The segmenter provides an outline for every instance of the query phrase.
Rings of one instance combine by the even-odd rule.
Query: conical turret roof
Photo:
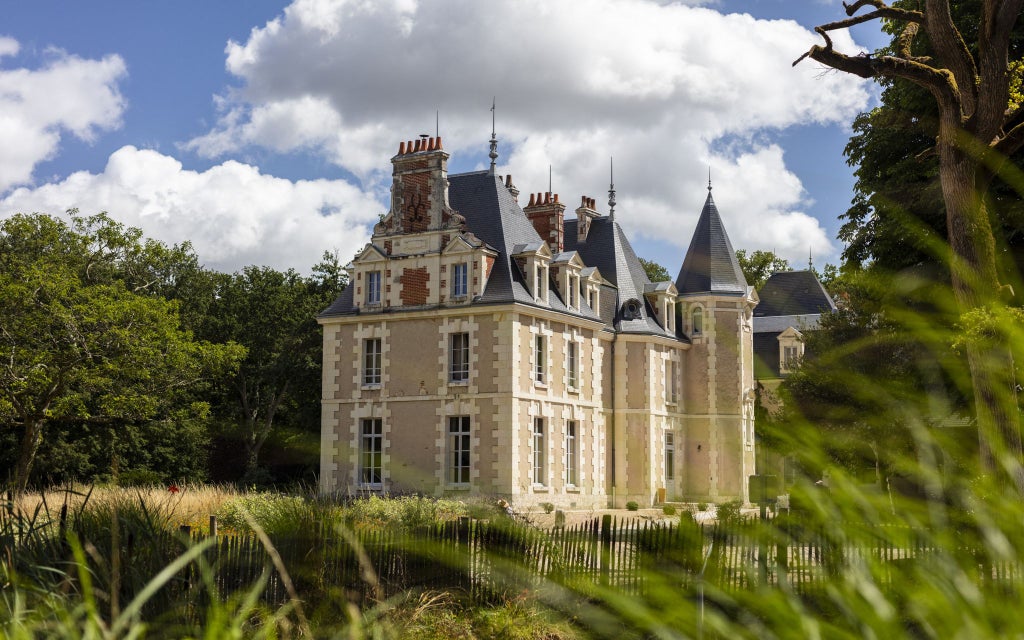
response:
[[[709,188],[709,192],[681,268],[676,280],[676,286],[680,295],[707,294],[745,295],[748,287],[732,246],[713,199]]]

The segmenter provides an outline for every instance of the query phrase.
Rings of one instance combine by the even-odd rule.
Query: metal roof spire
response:
[[[614,221],[614,210],[616,202],[615,194],[613,164],[613,157],[610,157],[610,175],[609,198],[608,202],[609,208],[609,217],[611,221]]]
[[[497,147],[497,142],[495,128],[496,96],[492,100],[492,135],[490,141],[490,150],[489,154],[490,160],[490,174],[495,175],[496,160],[498,156]]]
[[[708,171],[708,185],[707,189],[710,193],[712,190],[711,169],[710,165],[709,164]]]

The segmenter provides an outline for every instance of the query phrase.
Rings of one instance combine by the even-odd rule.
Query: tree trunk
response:
[[[15,474],[15,494],[19,496],[23,495],[27,487],[30,472],[41,441],[43,426],[42,420],[30,420],[25,420],[25,425],[20,448],[20,453]]]
[[[940,125],[939,147],[940,159],[940,178],[947,210],[948,237],[951,248],[951,277],[954,294],[961,314],[1000,301],[1001,293],[996,265],[994,239],[983,197],[977,185],[979,162],[957,137],[964,135],[956,118],[947,113]],[[1020,429],[1013,358],[1010,346],[997,340],[984,343],[969,340],[966,349],[978,426],[981,465],[984,471],[997,472],[999,454],[1012,456],[1019,461],[1023,454]],[[1021,488],[1021,478],[1014,478],[1014,482]]]

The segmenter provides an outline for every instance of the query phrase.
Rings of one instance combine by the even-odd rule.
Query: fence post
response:
[[[600,555],[600,583],[606,587],[609,583],[611,556],[611,548],[612,534],[611,530],[612,524],[612,516],[609,514],[603,514],[601,521],[600,538],[601,542]]]
[[[209,536],[216,538],[218,535],[218,524],[216,515],[209,515]]]

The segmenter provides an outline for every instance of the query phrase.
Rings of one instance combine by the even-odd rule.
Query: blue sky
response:
[[[434,130],[437,113],[453,173],[485,166],[492,96],[498,97],[499,173],[511,172],[523,194],[546,190],[549,164],[555,191],[571,206],[584,194],[606,201],[608,157],[615,156],[618,215],[639,253],[677,271],[705,195],[707,168],[713,169],[716,200],[736,248],[774,249],[801,267],[812,250],[817,264],[838,259],[837,217],[849,204],[853,179],[842,155],[852,117],[872,104],[875,88],[857,79],[790,62],[817,40],[810,28],[842,16],[840,2],[764,0],[676,3],[641,0],[448,2],[315,0],[223,2],[40,2],[8,4],[0,34],[0,217],[19,211],[104,211],[170,244],[189,240],[209,266],[231,271],[251,262],[307,271],[325,249],[349,257],[368,240],[368,226],[385,210],[390,164],[399,142]],[[870,24],[836,42],[847,50],[882,44]]]

